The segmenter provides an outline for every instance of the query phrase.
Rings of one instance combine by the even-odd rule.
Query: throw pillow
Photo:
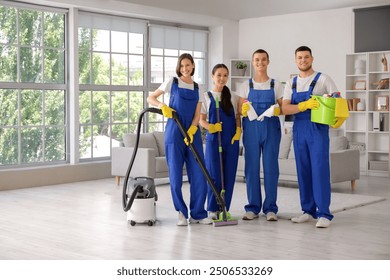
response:
[[[155,156],[158,156],[159,152],[156,142],[155,138],[152,133],[147,133],[143,134],[140,134],[139,145],[138,143],[138,148],[149,148],[154,149],[155,153]],[[136,140],[137,134],[133,133],[127,133],[129,134],[124,134],[123,138],[123,142],[125,146],[126,147],[134,147]]]
[[[335,137],[330,137],[330,152],[336,152],[334,151],[344,150],[348,148],[348,138],[344,136],[337,136]]]
[[[164,136],[164,132],[156,131],[152,133],[153,134],[155,138],[157,145],[159,153],[159,156],[165,156],[165,149]]]

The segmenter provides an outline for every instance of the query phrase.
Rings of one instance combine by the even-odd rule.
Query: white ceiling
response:
[[[384,5],[390,4],[390,0],[116,0],[118,1],[153,7],[180,11],[216,17],[226,19],[237,20],[249,18],[253,18],[286,14],[341,8],[352,7],[360,7]]]

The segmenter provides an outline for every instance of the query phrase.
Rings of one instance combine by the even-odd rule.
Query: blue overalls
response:
[[[197,220],[203,219],[207,217],[207,212],[204,207],[207,193],[207,186],[205,177],[198,164],[189,147],[185,144],[184,139],[177,125],[174,120],[170,118],[167,122],[165,130],[165,144],[166,158],[169,171],[169,175],[172,198],[176,211],[180,211],[188,219],[188,209],[184,201],[182,193],[182,186],[183,166],[185,161],[188,179],[190,186],[190,213],[191,217]],[[178,87],[178,79],[174,78],[170,94],[169,106],[176,111],[181,122],[186,130],[190,127],[199,101],[199,92],[198,85],[194,82],[194,90],[187,89]],[[204,156],[200,130],[198,129],[193,139],[193,145],[201,158],[204,162]]]
[[[295,114],[293,129],[293,139],[298,179],[302,211],[311,215],[315,218],[322,217],[332,220],[333,216],[329,210],[331,195],[329,155],[329,126],[322,124],[311,122],[311,109]],[[312,94],[315,85],[322,73],[317,73],[310,86],[308,91],[301,92],[297,92],[296,87],[297,81],[297,77],[293,78],[291,104],[296,104],[309,99]]]
[[[269,212],[277,213],[278,209],[276,202],[277,198],[277,187],[279,175],[278,155],[281,137],[281,128],[279,118],[275,117],[266,118],[262,121],[250,121],[246,116],[243,120],[243,142],[245,150],[245,172],[247,191],[248,203],[245,207],[246,212],[250,211],[256,214],[260,213],[262,208],[261,182],[260,179],[260,158],[262,153],[263,162],[264,182],[265,198],[263,206],[263,211],[266,215]],[[274,80],[271,80],[271,88],[267,90],[254,90],[252,79],[249,80],[250,89],[248,99],[252,104],[257,114],[260,115],[275,103]]]
[[[224,197],[227,211],[229,211],[231,203],[233,192],[236,175],[239,151],[239,144],[237,140],[231,145],[231,140],[235,134],[236,130],[236,120],[233,108],[230,115],[223,111],[221,107],[218,109],[216,107],[216,102],[210,91],[208,94],[211,102],[209,109],[209,123],[217,123],[217,116],[216,109],[219,110],[220,118],[222,125],[221,139],[222,145],[222,158],[224,181],[225,194]],[[206,132],[206,152],[205,156],[206,166],[214,183],[218,193],[220,193],[222,189],[220,166],[219,153],[218,133],[212,133]],[[207,210],[213,212],[217,212],[219,208],[214,195],[209,185],[208,192],[208,205]]]

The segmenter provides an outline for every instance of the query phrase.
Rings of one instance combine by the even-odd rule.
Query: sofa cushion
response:
[[[152,133],[153,134],[155,138],[157,145],[159,153],[159,156],[165,156],[165,151],[164,136],[164,132],[156,131]]]
[[[330,151],[331,153],[336,151],[348,149],[348,138],[344,136],[338,136],[334,137],[330,137]]]
[[[337,136],[335,137],[330,137],[330,153],[337,151],[342,150],[348,149],[348,141],[347,137],[343,136]],[[293,142],[291,142],[291,145],[289,150],[288,159],[295,159],[295,155],[294,151]]]
[[[156,173],[167,172],[168,172],[168,166],[167,168],[166,158],[164,157],[156,157]]]
[[[155,156],[158,156],[159,151],[156,142],[155,138],[152,133],[147,133],[143,134],[140,134],[140,139],[139,143],[138,148],[149,148],[154,149],[155,153]],[[128,133],[123,135],[123,142],[125,147],[134,147],[136,140],[137,134],[133,133]]]
[[[278,158],[281,159],[287,159],[289,154],[291,144],[292,140],[292,134],[290,133],[286,133],[288,134],[282,134],[282,135],[280,143],[279,154]]]

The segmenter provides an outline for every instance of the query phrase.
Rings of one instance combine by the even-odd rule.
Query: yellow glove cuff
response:
[[[233,145],[235,141],[239,141],[241,137],[241,133],[242,133],[241,127],[236,127],[236,132],[232,139],[231,140],[231,144]]]
[[[274,110],[274,116],[279,116],[281,112],[280,107],[275,107]]]
[[[242,104],[242,111],[241,109],[242,116],[247,117],[247,112],[249,111],[250,107],[249,103],[247,102],[246,102]]]
[[[189,129],[188,128],[187,133],[193,135],[197,132],[198,128],[197,126],[193,125],[191,125]]]
[[[306,102],[302,102],[298,103],[298,108],[300,112],[303,112],[307,110],[307,107]]]
[[[335,119],[336,121],[334,125],[331,125],[332,128],[337,128],[341,127],[344,122],[346,119],[347,118],[337,118]]]
[[[209,130],[208,128],[209,133],[214,133],[222,131],[222,128],[221,123],[216,123],[214,124],[209,124]]]
[[[161,108],[162,112],[164,117],[168,118],[172,118],[172,113],[174,110],[167,105],[165,103]]]

